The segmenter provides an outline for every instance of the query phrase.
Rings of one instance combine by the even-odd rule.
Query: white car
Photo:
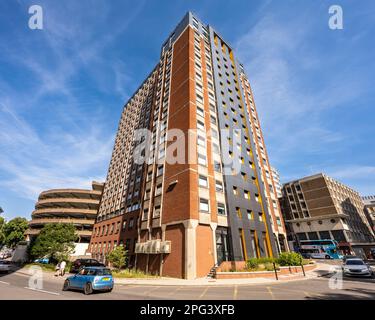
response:
[[[3,272],[8,273],[15,270],[16,267],[15,266],[11,261],[4,260],[0,260],[0,270],[1,274]]]
[[[367,276],[372,276],[373,272],[370,266],[365,263],[362,259],[356,258],[350,258],[352,259],[347,259],[343,265],[343,271],[344,275],[348,275]]]

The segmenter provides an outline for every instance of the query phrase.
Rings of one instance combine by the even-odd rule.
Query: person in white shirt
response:
[[[60,266],[60,276],[64,276],[65,272],[66,263],[63,259],[63,261],[61,261]]]

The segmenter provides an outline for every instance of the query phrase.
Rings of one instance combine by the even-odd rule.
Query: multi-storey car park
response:
[[[31,240],[39,234],[41,230],[46,224],[53,223],[72,223],[75,227],[78,238],[76,243],[80,243],[80,250],[82,255],[84,255],[91,237],[93,228],[98,210],[103,188],[103,183],[92,181],[92,190],[80,189],[52,189],[41,192],[35,205],[35,209],[32,213],[32,219],[28,222],[29,227],[25,233],[28,240]]]
[[[105,262],[107,253],[118,245],[124,245],[128,252],[128,266],[157,274],[190,279],[207,275],[213,267],[227,260],[244,260],[251,257],[274,256],[281,250],[287,250],[284,225],[275,193],[275,186],[249,82],[242,65],[236,60],[233,50],[211,26],[203,24],[189,11],[163,45],[159,62],[144,82],[126,104],[122,113],[102,198],[89,249],[93,256]],[[149,135],[141,135],[139,129],[149,129]]]

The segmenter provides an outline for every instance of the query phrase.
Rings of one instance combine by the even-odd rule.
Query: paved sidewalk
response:
[[[163,277],[161,278],[144,278],[140,279],[128,278],[115,278],[115,284],[120,285],[129,285],[152,286],[219,286],[242,285],[251,285],[268,284],[292,281],[301,280],[306,280],[319,277],[330,273],[331,266],[324,264],[317,263],[317,268],[311,271],[306,272],[306,278],[301,274],[278,275],[279,280],[272,278],[253,278],[231,279],[223,279],[201,278],[190,280]],[[64,277],[55,277],[53,272],[44,271],[43,276],[55,281],[63,283],[66,277],[72,275],[67,273]],[[27,276],[31,276],[30,275],[26,267],[17,271],[17,273]]]
[[[278,275],[279,281],[274,278],[253,278],[231,279],[223,279],[201,278],[190,280],[170,278],[162,278],[140,279],[126,279],[116,278],[115,281],[116,284],[128,285],[144,285],[167,286],[217,286],[224,285],[222,286],[235,285],[248,285],[255,284],[253,285],[278,283],[283,282],[299,280],[304,280],[316,278],[329,273],[329,271],[326,265],[317,263],[317,268],[311,271],[306,272],[306,278],[301,274]]]

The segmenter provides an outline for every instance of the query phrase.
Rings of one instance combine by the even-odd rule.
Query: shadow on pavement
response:
[[[311,300],[374,300],[375,298],[375,291],[362,288],[350,288],[352,289],[347,289],[337,290],[337,292],[327,293],[321,293],[317,296],[309,297],[310,296],[305,297],[306,299]]]

